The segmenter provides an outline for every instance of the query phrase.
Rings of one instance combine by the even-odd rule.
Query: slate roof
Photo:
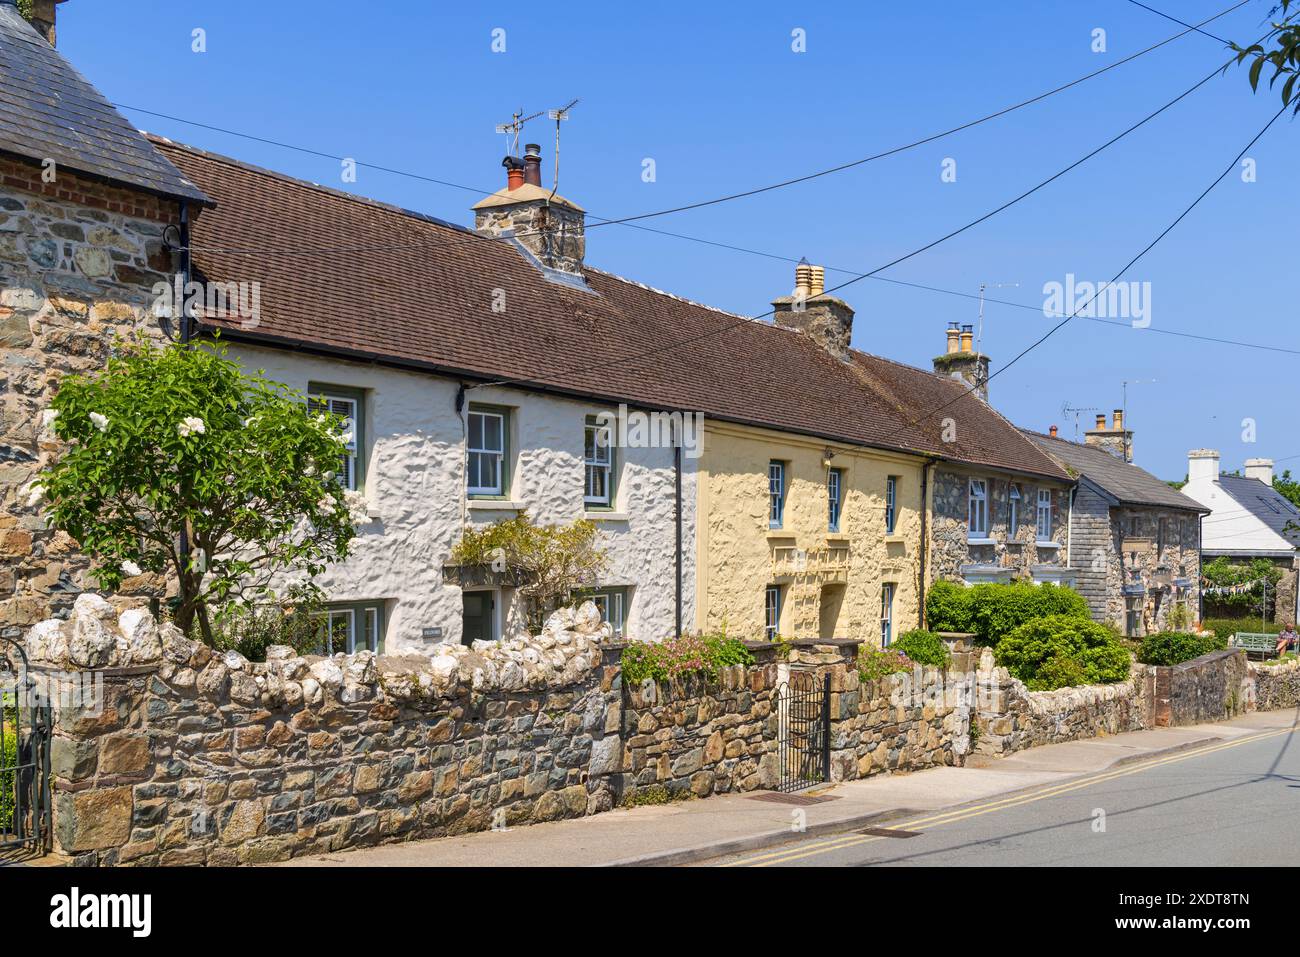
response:
[[[210,200],[147,142],[109,102],[21,16],[11,3],[0,3],[0,152],[35,161],[54,159],[58,167],[159,195],[207,204]]]
[[[1300,529],[1285,530],[1289,522],[1300,526],[1300,510],[1274,488],[1258,479],[1224,474],[1219,474],[1218,483],[1234,500],[1277,534],[1295,546],[1300,547]]]
[[[210,281],[261,283],[261,324],[251,333],[215,320],[235,338],[393,364],[481,381],[508,380],[521,387],[660,409],[700,411],[710,418],[762,426],[843,443],[904,450],[1069,481],[1064,470],[955,380],[862,353],[842,363],[798,333],[695,303],[597,269],[585,268],[586,290],[549,282],[510,242],[489,239],[447,222],[298,180],[154,137],[153,144],[218,203],[194,222],[192,244],[195,268]],[[942,442],[942,418],[957,421],[957,442]],[[496,289],[504,291],[506,310],[495,314],[491,309]],[[939,416],[925,413],[951,403]]]
[[[1090,481],[1122,505],[1153,506],[1199,512],[1207,515],[1210,510],[1139,467],[1125,462],[1103,449],[1029,430],[1021,431],[1058,461]]]

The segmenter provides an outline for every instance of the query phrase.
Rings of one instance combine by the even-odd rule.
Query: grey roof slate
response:
[[[1276,490],[1258,479],[1220,473],[1218,484],[1239,504],[1275,532],[1296,546],[1300,546],[1300,529],[1285,530],[1288,524],[1293,523],[1300,527],[1300,510]]]
[[[1047,453],[1073,472],[1084,477],[1120,503],[1128,505],[1155,506],[1199,512],[1208,514],[1209,510],[1194,500],[1169,486],[1165,482],[1136,466],[1125,462],[1103,449],[1023,429],[1022,433],[1035,442]]]
[[[211,205],[211,201],[151,144],[106,99],[24,19],[13,4],[0,2],[0,151],[39,162],[50,158],[63,168],[155,194]]]

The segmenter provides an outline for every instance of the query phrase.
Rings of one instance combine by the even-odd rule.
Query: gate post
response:
[[[821,708],[822,740],[822,780],[828,783],[831,779],[830,754],[831,750],[830,733],[830,704],[831,674],[828,669],[823,675],[823,683]]]

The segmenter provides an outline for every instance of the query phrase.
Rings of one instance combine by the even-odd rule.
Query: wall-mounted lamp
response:
[[[837,453],[832,448],[828,447],[823,451],[822,464],[824,468],[830,468],[833,459]]]

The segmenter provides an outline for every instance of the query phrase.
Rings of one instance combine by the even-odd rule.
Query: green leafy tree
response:
[[[273,577],[285,572],[313,576],[346,556],[358,522],[364,520],[364,501],[358,492],[345,492],[334,476],[346,448],[339,418],[314,414],[301,395],[258,374],[246,375],[219,344],[190,347],[119,343],[118,351],[99,375],[65,379],[46,415],[53,430],[69,447],[39,478],[32,499],[46,498],[48,523],[74,537],[98,563],[95,573],[102,588],[115,589],[124,577],[145,572],[164,574],[178,585],[175,623],[189,634],[197,617],[205,641],[213,642],[207,607],[224,602],[266,599]]]
[[[1286,470],[1279,476],[1273,477],[1272,487],[1300,509],[1300,483],[1292,479],[1292,474],[1290,470]]]
[[[1282,83],[1280,94],[1284,107],[1294,103],[1293,113],[1300,113],[1300,88],[1295,87],[1300,73],[1300,25],[1291,9],[1296,0],[1280,0],[1270,11],[1270,31],[1263,41],[1244,47],[1232,42],[1231,47],[1237,54],[1235,64],[1250,63],[1248,77],[1253,90],[1257,91],[1265,69],[1272,68],[1268,83],[1271,90],[1281,79]]]
[[[1237,593],[1221,593],[1205,594],[1203,601],[1208,617],[1231,617],[1260,612],[1267,591],[1266,617],[1272,618],[1276,596],[1277,586],[1284,572],[1266,558],[1255,558],[1245,562],[1233,562],[1225,555],[1203,564],[1202,576],[1211,587],[1227,587],[1250,584],[1250,588]]]

